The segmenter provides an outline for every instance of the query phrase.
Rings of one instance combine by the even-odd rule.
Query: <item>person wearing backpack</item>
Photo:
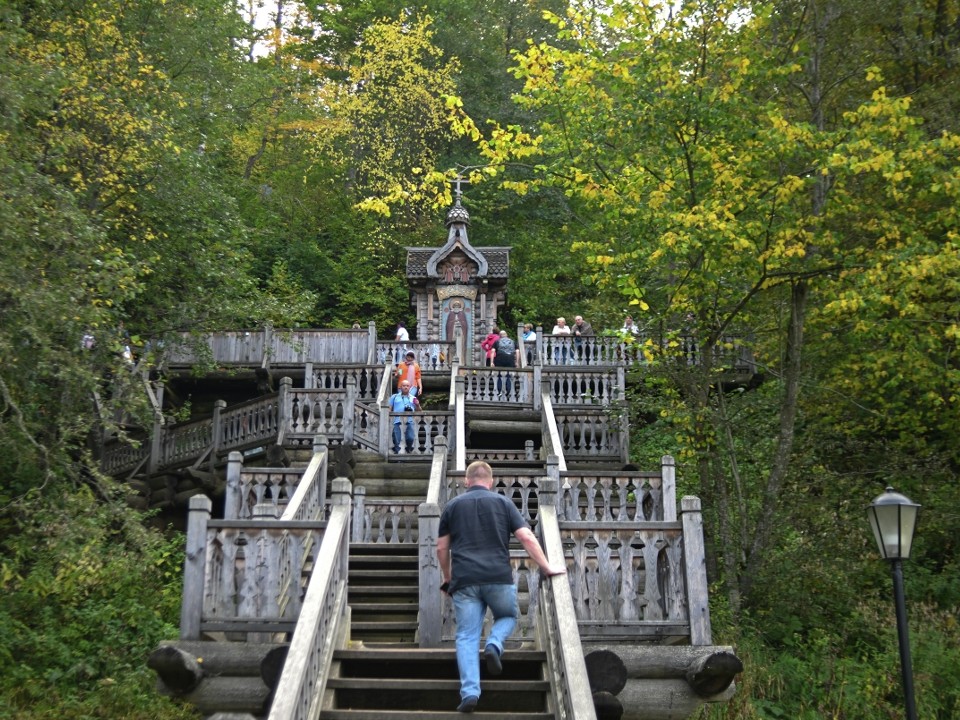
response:
[[[500,367],[515,368],[518,363],[518,350],[515,341],[509,338],[506,330],[501,330],[499,334],[499,338],[492,346],[494,354],[493,361],[494,367]],[[512,373],[508,372],[498,373],[497,387],[499,396],[503,393],[504,375],[506,382],[506,391],[508,398],[511,394],[512,388]]]

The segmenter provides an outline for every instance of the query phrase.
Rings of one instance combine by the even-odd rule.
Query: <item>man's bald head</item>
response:
[[[494,482],[492,469],[490,465],[483,461],[475,461],[466,468],[465,475],[465,486],[469,488],[475,485],[482,485],[488,489],[492,488]]]

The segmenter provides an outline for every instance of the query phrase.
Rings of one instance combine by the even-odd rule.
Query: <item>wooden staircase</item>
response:
[[[418,546],[410,544],[350,543],[348,603],[351,609],[351,640],[366,645],[389,643],[415,644],[418,623],[419,595]]]
[[[413,647],[343,649],[334,654],[335,675],[328,680],[328,705],[321,713],[321,717],[333,720],[378,720],[427,718],[431,720],[457,720],[465,716],[455,710],[460,702],[456,654],[454,649],[421,649]],[[481,661],[481,698],[474,715],[491,720],[548,720],[555,716],[547,710],[550,685],[545,676],[545,653],[531,650],[507,650],[503,656],[503,674],[495,678],[488,676]]]

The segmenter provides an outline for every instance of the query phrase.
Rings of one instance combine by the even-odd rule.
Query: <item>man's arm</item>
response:
[[[532,531],[527,527],[521,527],[514,534],[517,539],[523,546],[530,557],[548,577],[558,575],[565,574],[567,570],[566,566],[562,564],[553,565],[549,562],[536,537]],[[438,540],[438,557],[440,550]]]
[[[450,582],[452,574],[451,567],[450,542],[450,535],[445,535],[438,538],[436,548],[436,552],[442,575],[442,583]]]

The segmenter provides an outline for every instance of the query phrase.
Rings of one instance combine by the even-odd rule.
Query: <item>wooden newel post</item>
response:
[[[293,381],[291,377],[285,376],[280,379],[278,390],[277,403],[277,444],[283,444],[286,434],[292,430],[291,423],[291,419],[292,411],[290,399],[290,393]]]
[[[561,506],[562,500],[562,493],[559,492],[560,484],[559,456],[551,454],[546,459],[546,480],[552,481],[553,492],[550,497],[552,503],[556,509],[558,517],[565,517]],[[539,504],[548,504],[543,494],[543,483],[539,490]]]
[[[161,440],[165,429],[164,418],[161,412],[154,412],[154,420],[150,451],[148,458],[147,471],[149,475],[153,475],[157,470],[159,466],[161,447]]]
[[[328,476],[329,461],[328,440],[324,434],[319,434],[314,437],[313,444],[313,455],[323,454],[323,460],[321,466],[318,471],[318,480],[320,484],[320,489],[318,495],[321,507],[326,501],[327,494]]]
[[[204,584],[206,553],[207,527],[211,515],[212,501],[204,495],[197,495],[189,499],[189,508],[180,627],[180,638],[184,640],[199,640],[204,594]]]
[[[708,599],[708,585],[706,567],[705,547],[700,499],[693,496],[684,496],[681,501],[681,514],[683,537],[683,556],[690,627],[690,644],[696,646],[712,644],[711,628]]]
[[[423,648],[439,647],[441,636],[443,598],[440,588],[442,578],[436,552],[436,548],[441,510],[437,503],[423,503],[418,506],[419,524],[419,573],[420,577],[419,592],[419,646]]]
[[[346,513],[346,521],[350,521],[352,485],[348,478],[338,477],[331,482],[331,516],[337,507],[342,507]],[[344,538],[345,547],[341,553],[340,564],[340,575],[346,581],[349,564],[349,539],[351,535],[351,527],[346,527]]]
[[[366,487],[360,486],[354,490],[354,501],[352,511],[352,516],[351,541],[356,542],[363,542],[366,528],[365,515],[365,503]]]
[[[355,406],[357,394],[357,379],[351,376],[346,379],[346,399],[344,407],[342,420],[343,426],[343,444],[348,447],[352,447],[354,439],[355,417]]]
[[[663,508],[663,520],[672,522],[677,520],[676,486],[675,461],[674,458],[668,454],[661,457],[661,484]]]
[[[228,520],[239,519],[242,504],[241,481],[241,474],[243,467],[243,454],[237,451],[232,451],[228,457],[226,479],[224,519]]]
[[[221,416],[222,411],[228,406],[225,400],[217,400],[214,404],[212,423],[212,447],[208,461],[209,465],[209,470],[211,474],[216,474],[216,464],[220,448],[223,442],[223,428]]]

